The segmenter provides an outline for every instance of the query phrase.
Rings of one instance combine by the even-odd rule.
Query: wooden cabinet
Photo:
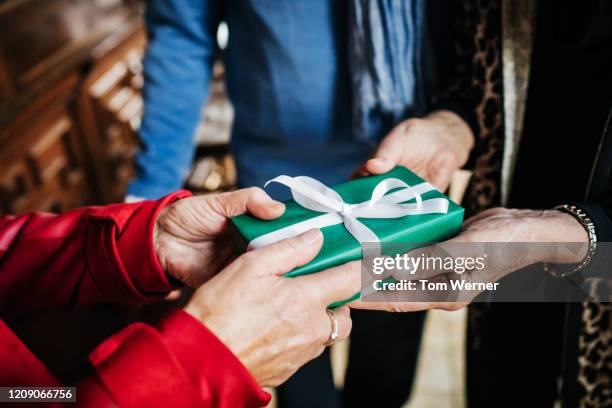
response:
[[[137,11],[136,3],[117,0],[6,0],[0,3],[0,73],[5,95],[0,106],[4,109],[18,110],[34,92],[47,90],[50,83],[65,75],[67,70],[75,69],[87,59],[93,47],[109,35],[125,26]]]
[[[21,213],[29,211],[61,211],[85,203],[91,195],[85,184],[85,159],[80,144],[80,137],[72,116],[63,103],[39,106],[12,129],[8,133],[9,138],[3,142],[0,152],[0,209],[6,213]],[[67,79],[59,85],[55,95],[58,99],[67,102],[76,78],[72,77]]]
[[[142,113],[142,100],[139,92],[143,82],[142,73],[142,61],[145,38],[140,29],[123,38],[115,39],[110,52],[103,50],[95,50],[94,55],[94,69],[88,74],[82,85],[77,102],[78,110],[83,132],[89,135],[86,142],[95,172],[95,179],[103,202],[113,202],[123,200],[126,184],[133,175],[134,167],[133,162],[138,146],[137,134]],[[95,59],[97,54],[104,55],[99,59]],[[103,44],[104,48],[110,44]]]
[[[145,44],[145,39],[138,2],[127,0],[7,0],[0,3],[0,213],[19,213],[38,210],[61,211],[83,204],[122,201],[125,185],[133,173],[132,162],[137,146],[136,130],[139,124],[142,107],[139,91],[142,82],[140,62]]]

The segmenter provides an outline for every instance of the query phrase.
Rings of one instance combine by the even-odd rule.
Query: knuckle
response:
[[[226,214],[230,212],[232,208],[231,208],[234,202],[231,198],[234,193],[223,193],[219,194],[214,194],[207,198],[206,202],[211,209],[215,212],[221,214]]]
[[[439,307],[443,310],[448,311],[453,311],[452,308],[453,308],[452,304],[444,304]]]
[[[250,187],[246,189],[246,192],[247,196],[251,197],[255,196],[259,196],[263,194],[265,194],[264,190],[259,187]]]
[[[293,263],[297,256],[301,251],[299,250],[298,243],[299,237],[295,237],[291,238],[285,239],[275,244],[273,249],[272,249],[271,253],[275,259],[282,260],[281,265],[278,265],[288,270],[292,268]]]
[[[417,118],[411,118],[413,119],[406,120],[403,124],[403,133],[407,133],[417,131],[423,126],[423,119]]]
[[[399,313],[403,312],[403,310],[401,305],[399,302],[395,301],[392,300],[389,304],[390,306],[390,311],[394,313]]]
[[[443,308],[445,310],[451,312],[457,311],[463,308],[463,304],[456,302],[446,304]]]
[[[300,245],[303,241],[299,238],[293,238],[285,241],[285,250],[289,253],[287,254],[293,257],[299,253],[300,253]]]
[[[346,325],[344,330],[344,334],[343,338],[347,338],[350,334],[352,330],[353,324],[352,320],[349,316],[346,320]]]
[[[445,147],[447,146],[439,146],[438,155],[438,159],[439,159],[441,163],[448,164],[452,164],[456,161],[456,157],[454,153],[450,150]],[[442,170],[446,171],[449,169],[445,166]]]

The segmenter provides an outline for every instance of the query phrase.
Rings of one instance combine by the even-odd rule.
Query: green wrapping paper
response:
[[[464,209],[436,189],[422,194],[422,199],[443,198],[449,201],[448,213],[409,215],[398,218],[357,218],[374,232],[380,241],[383,255],[396,255],[399,248],[404,252],[417,247],[422,243],[439,242],[451,238],[459,232],[463,219]],[[343,223],[335,225],[321,228],[324,238],[324,242],[319,253],[312,261],[285,274],[288,278],[316,272],[362,258],[361,244],[348,232]],[[243,253],[250,242],[256,238],[271,232],[321,215],[322,213],[304,208],[293,200],[288,200],[284,215],[277,219],[267,221],[257,219],[247,214],[232,218],[234,234],[239,250]],[[355,204],[370,200],[374,189],[382,180],[389,178],[397,178],[412,186],[423,183],[422,179],[404,167],[397,167],[385,174],[355,179],[332,187],[346,203]],[[403,244],[401,245],[385,245],[385,243]],[[412,199],[408,203],[416,201]]]

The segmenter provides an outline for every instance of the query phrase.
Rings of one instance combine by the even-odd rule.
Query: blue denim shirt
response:
[[[144,149],[137,155],[138,176],[129,186],[128,194],[156,198],[181,187],[192,160],[195,128],[199,120],[202,104],[206,101],[216,43],[216,31],[220,21],[226,21],[229,28],[229,41],[225,56],[227,89],[235,111],[231,148],[235,156],[240,186],[260,185],[279,174],[312,176],[326,183],[333,184],[346,180],[375,147],[365,142],[357,142],[351,131],[351,108],[350,81],[347,63],[347,2],[335,0],[154,0],[148,3],[147,19],[150,41],[144,65],[146,82],[143,92],[145,111],[140,134]],[[383,129],[373,140],[381,138],[387,129]]]

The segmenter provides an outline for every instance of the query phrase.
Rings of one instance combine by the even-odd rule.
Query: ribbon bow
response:
[[[264,187],[273,182],[282,184],[290,188],[294,200],[304,208],[324,214],[260,236],[250,242],[249,248],[260,248],[283,239],[295,236],[314,228],[322,228],[342,223],[350,234],[360,243],[368,242],[378,244],[373,250],[380,253],[380,241],[374,232],[357,218],[397,218],[409,215],[415,215],[437,213],[446,213],[448,209],[448,202],[445,198],[422,199],[421,194],[436,189],[430,184],[425,182],[412,186],[397,178],[391,178],[383,180],[374,188],[370,200],[361,203],[353,204],[346,203],[338,193],[317,180],[306,176],[293,177],[282,175],[267,182]],[[412,199],[416,199],[414,203],[404,203]]]

